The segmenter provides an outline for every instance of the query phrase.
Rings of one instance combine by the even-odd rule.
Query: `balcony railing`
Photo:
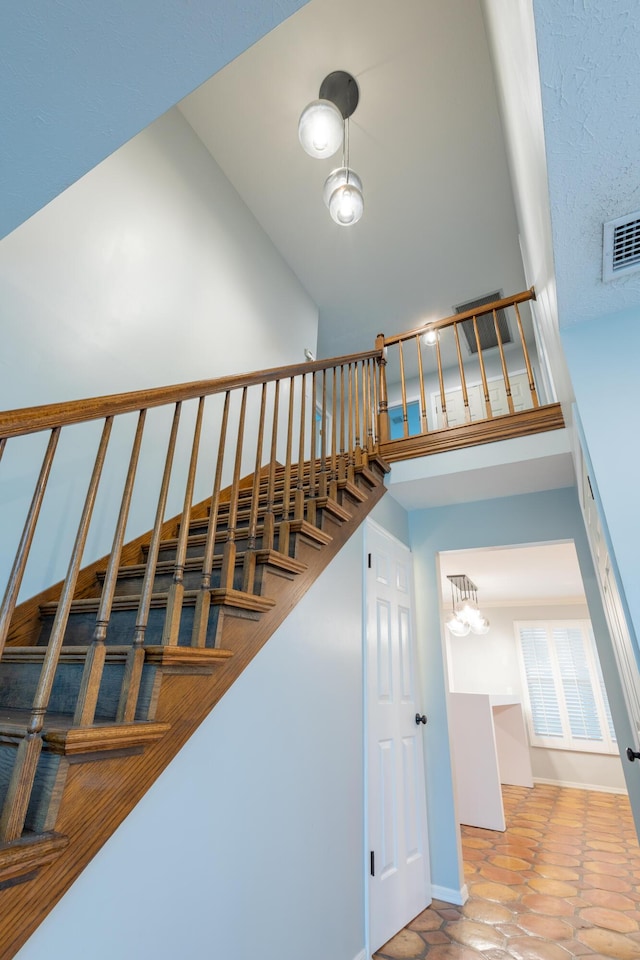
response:
[[[530,316],[520,307],[536,297],[533,289],[455,315],[434,321],[414,330],[388,337],[379,334],[375,346],[381,351],[379,392],[380,450],[385,459],[392,461],[563,427],[564,423],[559,405],[554,398],[541,396],[541,376]]]

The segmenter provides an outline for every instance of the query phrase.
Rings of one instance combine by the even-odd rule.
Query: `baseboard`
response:
[[[566,788],[585,790],[622,795],[628,794],[626,788],[616,787],[607,787],[599,785],[588,784],[534,777],[534,784],[548,785]]]
[[[446,888],[438,885],[432,884],[431,889],[432,898],[456,905],[462,905],[467,901],[469,894],[466,884],[459,889],[450,888]]]

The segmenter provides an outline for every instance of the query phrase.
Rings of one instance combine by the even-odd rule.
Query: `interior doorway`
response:
[[[501,783],[527,784],[505,770],[504,749],[510,751],[509,760],[522,768],[528,765],[533,782],[619,793],[626,793],[623,770],[608,705],[575,547],[572,541],[536,545],[446,552],[439,555],[441,614],[453,763],[458,765],[458,822],[501,830]],[[444,625],[456,601],[450,577],[464,573],[475,586],[480,613],[491,622],[488,634],[456,636]],[[463,758],[472,755],[485,770],[491,769],[494,783],[474,792],[469,783],[470,771]],[[482,807],[483,792],[490,792],[500,807],[492,812],[499,817],[494,826],[482,819],[488,814]],[[461,722],[462,707],[476,713],[474,722]],[[512,726],[506,734],[501,722],[508,706]]]

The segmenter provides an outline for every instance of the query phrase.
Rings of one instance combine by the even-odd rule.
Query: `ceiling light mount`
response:
[[[359,100],[359,88],[356,80],[351,74],[339,70],[328,74],[322,82],[319,92],[319,98],[334,103],[340,111],[344,120],[350,117],[357,107]]]

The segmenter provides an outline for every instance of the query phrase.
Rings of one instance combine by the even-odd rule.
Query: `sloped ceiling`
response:
[[[319,356],[337,355],[370,348],[377,333],[411,329],[430,317],[450,315],[453,305],[498,289],[513,293],[524,288],[516,222],[489,54],[479,0],[342,0],[313,0],[183,101],[179,107],[320,308]],[[347,229],[332,223],[321,197],[324,180],[341,159],[313,160],[303,152],[297,141],[297,121],[302,108],[317,95],[322,78],[334,69],[344,69],[356,76],[362,97],[351,123],[351,164],[364,181],[365,211],[362,221]]]

